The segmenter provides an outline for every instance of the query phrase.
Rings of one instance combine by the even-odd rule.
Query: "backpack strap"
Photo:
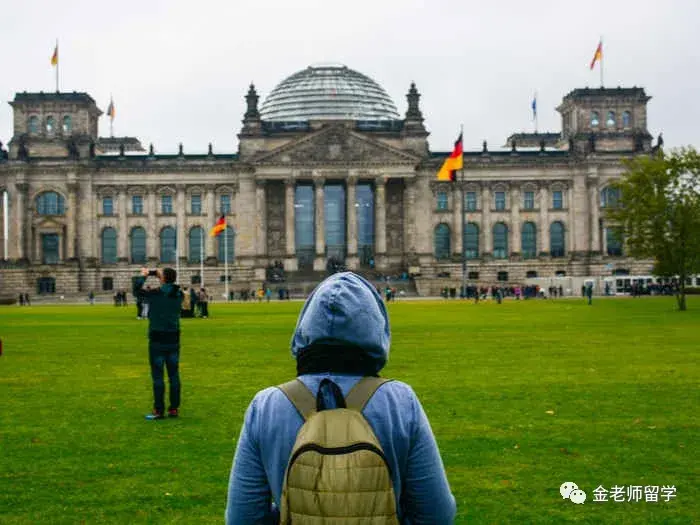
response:
[[[363,377],[349,392],[345,399],[347,408],[362,412],[366,404],[380,386],[387,382],[392,381],[391,379],[376,377],[371,377]]]
[[[316,398],[308,388],[299,379],[295,379],[283,384],[277,386],[282,391],[297,410],[305,422],[314,410],[316,410]]]

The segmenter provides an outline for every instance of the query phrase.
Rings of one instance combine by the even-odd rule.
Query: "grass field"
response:
[[[688,313],[677,313],[672,298],[596,300],[591,308],[581,300],[506,302],[502,305],[428,301],[389,304],[393,339],[389,365],[382,374],[411,384],[422,401],[436,435],[458,505],[458,523],[699,523],[700,515],[698,444],[700,299],[690,297]],[[257,390],[293,378],[295,369],[288,345],[302,303],[290,303],[211,305],[213,319],[183,319],[183,418],[148,423],[142,416],[151,409],[151,396],[145,334],[148,323],[135,320],[135,309],[106,306],[0,307],[0,333],[5,347],[0,362],[0,524],[86,523],[222,523],[228,475],[245,407]],[[670,502],[593,502],[593,488],[619,486],[675,485],[677,494]],[[561,498],[559,488],[564,481],[575,481],[589,496],[583,506]]]

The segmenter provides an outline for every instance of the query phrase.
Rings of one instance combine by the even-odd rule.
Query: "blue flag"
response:
[[[537,101],[536,96],[533,98],[531,106],[533,114],[533,118],[534,120],[537,116]]]

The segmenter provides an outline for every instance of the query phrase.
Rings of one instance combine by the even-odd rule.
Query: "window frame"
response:
[[[441,190],[436,191],[436,211],[449,211],[449,195],[447,191]]]

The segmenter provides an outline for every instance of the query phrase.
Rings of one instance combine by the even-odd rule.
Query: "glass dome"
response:
[[[372,79],[343,65],[319,65],[309,67],[290,76],[277,85],[262,104],[260,112],[262,121],[283,122],[293,122],[315,120],[340,120],[379,121],[398,120],[400,117],[392,100],[383,89]]]

